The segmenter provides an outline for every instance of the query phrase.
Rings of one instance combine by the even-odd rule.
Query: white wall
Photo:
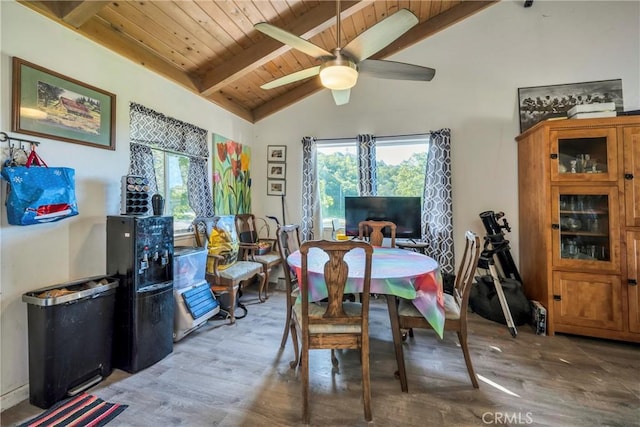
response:
[[[3,205],[0,238],[1,270],[0,276],[1,304],[1,392],[3,409],[27,397],[28,372],[27,331],[27,305],[21,301],[22,294],[31,290],[84,277],[106,273],[106,216],[119,213],[120,177],[128,172],[129,159],[128,122],[129,103],[133,101],[175,118],[250,145],[253,138],[253,125],[232,115],[188,91],[105,49],[17,3],[2,0],[0,4],[1,23],[0,102],[0,130],[11,134],[11,58],[15,56],[116,94],[116,152],[53,140],[41,140],[38,151],[49,165],[73,167],[76,171],[76,185],[80,215],[60,222],[23,227],[8,225]],[[4,183],[2,183],[2,206],[5,200]],[[1,147],[8,147],[5,141]]]
[[[288,144],[286,222],[300,222],[301,216],[301,138],[306,135],[321,138],[350,137],[362,132],[383,135],[419,133],[446,127],[451,128],[455,242],[462,241],[465,229],[471,229],[484,236],[485,230],[477,214],[485,210],[504,211],[513,229],[506,237],[511,240],[514,259],[519,260],[518,243],[517,145],[514,139],[519,133],[517,88],[525,87],[622,78],[625,109],[640,109],[640,2],[550,1],[534,1],[532,8],[524,9],[522,1],[503,1],[444,31],[396,55],[391,59],[437,68],[436,77],[430,82],[400,82],[362,77],[352,91],[350,104],[339,107],[333,105],[330,91],[324,91],[256,124],[256,149],[266,154],[266,145],[273,144]],[[253,190],[254,205],[262,208],[264,213],[281,217],[280,198],[266,195],[265,181],[258,181]],[[254,176],[266,176],[266,160],[254,163]]]

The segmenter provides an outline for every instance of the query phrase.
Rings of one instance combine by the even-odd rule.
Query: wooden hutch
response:
[[[530,299],[539,301],[547,310],[547,330],[550,335],[559,332],[612,339],[640,342],[640,295],[638,283],[640,272],[640,115],[610,118],[549,120],[539,123],[518,136],[520,271],[525,292]]]

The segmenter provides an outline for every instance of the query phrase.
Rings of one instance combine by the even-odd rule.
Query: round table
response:
[[[375,247],[372,259],[371,284],[370,292],[376,294],[392,295],[410,300],[441,336],[444,323],[444,301],[442,287],[442,280],[438,264],[434,259],[418,253],[397,248]],[[311,248],[308,255],[309,295],[310,301],[319,301],[327,297],[327,289],[324,280],[324,268],[329,256],[319,248]],[[344,293],[360,293],[362,289],[362,282],[364,275],[364,250],[355,248],[344,256],[349,268],[348,277]],[[301,277],[301,253],[297,251],[287,257],[288,264],[295,270],[297,277]]]

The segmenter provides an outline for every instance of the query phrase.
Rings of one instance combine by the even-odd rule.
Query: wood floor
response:
[[[415,338],[407,340],[404,348],[409,378],[409,394],[400,393],[400,383],[393,376],[396,366],[385,299],[377,299],[371,303],[371,370],[373,426],[480,426],[484,425],[585,426],[640,426],[640,345],[562,335],[551,337],[536,336],[528,325],[520,326],[518,338],[513,339],[502,325],[471,315],[469,341],[475,368],[480,378],[480,389],[472,389],[455,335],[446,336],[442,342],[425,331],[416,331]],[[288,367],[293,355],[291,342],[281,351],[279,347],[283,327],[285,301],[283,293],[274,292],[265,304],[248,305],[249,315],[234,326],[223,326],[221,321],[211,321],[176,344],[173,353],[153,366],[133,375],[117,370],[107,379],[88,391],[106,400],[130,406],[108,426],[300,426],[301,410],[298,401],[300,382],[296,372]],[[329,351],[319,350],[311,353],[311,424],[321,426],[365,426],[361,397],[359,360],[356,351],[338,351],[340,372],[332,372]],[[1,414],[1,426],[13,426],[43,411],[25,401]],[[242,299],[247,302],[255,296],[248,292]]]

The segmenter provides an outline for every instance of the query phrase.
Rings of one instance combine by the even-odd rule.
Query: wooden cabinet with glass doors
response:
[[[640,342],[640,293],[637,286],[640,251],[640,116],[602,119],[572,119],[542,122],[518,136],[520,272],[525,292],[530,299],[539,301],[547,310],[547,330],[550,335],[558,332]]]

